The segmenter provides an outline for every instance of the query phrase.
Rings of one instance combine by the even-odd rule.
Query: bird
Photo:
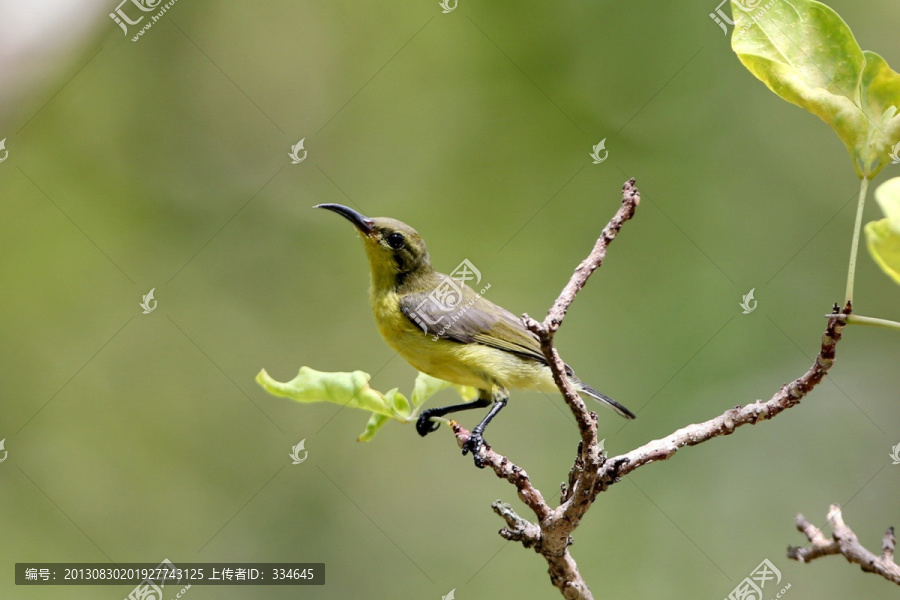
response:
[[[471,452],[478,467],[484,466],[480,450],[485,445],[484,432],[488,424],[507,404],[510,390],[553,391],[558,390],[537,337],[512,313],[488,300],[464,283],[434,270],[424,240],[414,228],[396,219],[384,217],[370,218],[344,205],[327,203],[314,206],[340,214],[355,226],[368,258],[371,278],[369,298],[379,332],[387,343],[418,371],[454,384],[475,387],[479,392],[472,402],[425,409],[416,420],[416,430],[423,437],[439,428],[440,423],[432,420],[455,412],[491,407],[485,417],[472,431],[462,450],[463,456]],[[566,373],[577,392],[599,402],[628,420],[637,416],[624,406],[578,379],[567,364]]]

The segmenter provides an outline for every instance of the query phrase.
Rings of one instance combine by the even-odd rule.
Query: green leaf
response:
[[[473,388],[460,386],[419,373],[415,383],[411,402],[395,388],[383,394],[369,387],[370,374],[361,371],[347,372],[323,372],[302,366],[297,376],[288,382],[277,382],[263,368],[256,377],[257,383],[271,394],[304,403],[328,402],[372,412],[364,432],[359,436],[358,441],[368,441],[391,419],[406,423],[414,420],[416,409],[437,392],[448,387],[453,387],[468,402],[476,397],[478,391]]]
[[[372,413],[370,418],[363,433],[358,436],[357,441],[369,442],[374,437],[375,433],[391,420],[388,416],[376,413]]]
[[[301,403],[330,402],[344,406],[366,410],[392,417],[405,417],[409,415],[408,409],[405,415],[398,414],[394,407],[395,396],[389,397],[370,388],[367,382],[372,378],[369,374],[361,371],[347,372],[320,372],[307,367],[301,367],[298,374],[294,379],[284,383],[273,380],[263,368],[257,376],[256,381],[271,394],[289,398]]]
[[[865,228],[868,249],[874,260],[896,283],[900,284],[900,177],[895,177],[882,184],[875,192],[875,197],[887,218],[868,223]]]
[[[419,407],[429,398],[436,393],[452,385],[448,382],[432,377],[420,372],[415,381],[413,391],[411,396],[411,400],[413,408]]]
[[[435,378],[420,372],[416,379],[411,397],[412,405],[414,409],[422,405],[423,403],[437,392],[449,387],[453,387],[466,402],[474,400],[477,396],[477,390],[471,387],[452,384],[446,381]]]
[[[880,185],[875,192],[875,197],[890,224],[890,226],[896,233],[900,234],[900,177],[895,177]]]
[[[732,36],[732,48],[746,68],[782,98],[818,116],[834,130],[846,146],[859,176],[871,178],[888,162],[891,146],[900,141],[900,77],[877,53],[861,50],[848,26],[835,11],[824,4],[810,0],[752,0],[731,0],[735,24]]]

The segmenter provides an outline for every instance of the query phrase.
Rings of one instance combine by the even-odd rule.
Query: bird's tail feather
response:
[[[621,416],[631,420],[636,418],[636,415],[624,406],[612,399],[596,390],[583,382],[579,381],[577,385],[580,391],[612,409]]]

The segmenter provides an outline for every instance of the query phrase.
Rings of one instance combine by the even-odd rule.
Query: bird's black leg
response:
[[[425,436],[439,428],[440,424],[429,419],[432,417],[441,417],[448,414],[461,411],[487,407],[492,403],[490,399],[479,395],[478,399],[471,402],[441,407],[432,408],[424,410],[417,420],[416,425],[416,430],[421,436]]]
[[[495,399],[491,409],[482,421],[472,430],[469,438],[463,447],[462,454],[466,455],[470,450],[473,454],[475,465],[479,468],[485,468],[482,462],[478,452],[484,443],[483,434],[486,427],[493,418],[497,414],[506,406],[508,398],[507,394]]]

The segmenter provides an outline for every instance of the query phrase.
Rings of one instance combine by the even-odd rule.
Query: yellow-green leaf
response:
[[[477,390],[471,387],[455,385],[420,372],[416,379],[411,397],[412,404],[414,408],[418,408],[429,398],[437,392],[449,387],[453,387],[466,402],[474,400],[477,395]]]
[[[875,192],[875,197],[890,224],[890,226],[896,233],[900,234],[900,177],[895,177],[880,185]]]
[[[888,223],[888,218],[868,223],[865,227],[868,248],[870,253],[875,261],[887,275],[891,277],[896,283],[900,285],[900,235],[892,230]]]
[[[875,197],[885,214],[886,218],[868,223],[865,228],[868,249],[874,260],[896,283],[900,284],[900,177],[896,177],[880,185],[875,193]]]
[[[388,416],[376,413],[372,413],[370,418],[363,433],[358,436],[357,441],[362,441],[366,442],[371,440],[377,432],[380,429],[391,420]]]
[[[415,382],[411,402],[395,388],[383,394],[369,387],[370,374],[361,371],[347,372],[322,372],[302,366],[297,376],[288,382],[277,382],[263,368],[256,377],[257,383],[271,394],[304,403],[328,402],[372,412],[366,427],[358,441],[369,441],[390,419],[406,423],[415,419],[415,410],[434,394],[448,387],[453,387],[465,401],[472,401],[476,396],[476,389],[460,386],[419,373]]]
[[[400,416],[394,406],[394,397],[389,398],[368,386],[371,376],[363,371],[345,372],[322,372],[306,367],[301,367],[297,376],[288,382],[279,382],[271,378],[265,370],[261,370],[256,379],[259,384],[271,394],[288,398],[302,403],[329,402],[353,408],[357,408],[393,417]]]
[[[877,53],[861,50],[848,26],[835,11],[824,4],[811,0],[770,0],[764,4],[761,0],[731,0],[735,25],[732,37],[732,48],[746,68],[782,98],[818,116],[834,130],[846,146],[859,176],[871,178],[888,162],[892,146],[900,141],[900,77]]]

